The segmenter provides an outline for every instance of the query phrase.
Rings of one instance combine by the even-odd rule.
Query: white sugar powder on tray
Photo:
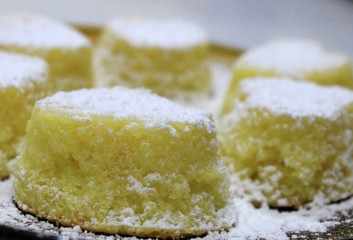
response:
[[[327,231],[329,227],[340,223],[336,220],[337,213],[345,214],[353,207],[353,198],[341,203],[315,207],[309,210],[301,209],[297,211],[283,212],[268,208],[267,206],[257,209],[250,203],[245,200],[234,198],[233,200],[237,208],[239,220],[238,225],[234,227],[228,232],[219,233],[217,232],[210,233],[204,237],[194,239],[202,239],[206,240],[217,239],[223,240],[238,239],[289,239],[286,232],[299,232],[303,231],[314,232],[323,232]],[[11,200],[11,190],[12,178],[0,183],[0,191],[1,195],[0,202],[0,225],[4,225],[20,229],[61,236],[65,239],[74,238],[84,238],[101,240],[116,239],[118,235],[111,236],[96,234],[81,230],[79,226],[73,227],[60,227],[43,220],[39,220],[30,214],[26,214],[20,211]],[[138,239],[133,237],[125,237],[122,239]],[[350,221],[350,218],[344,222]]]
[[[295,233],[292,238],[306,238],[302,231],[315,233],[326,232],[329,228],[340,224],[338,214],[346,215],[353,207],[353,198],[347,200],[340,203],[328,205],[321,204],[318,198],[315,205],[310,210],[304,209],[300,209],[296,211],[281,212],[277,210],[271,209],[267,206],[256,209],[248,200],[233,198],[238,214],[238,224],[227,232],[212,232],[204,237],[195,238],[195,239],[210,240],[257,239],[289,239],[287,232]],[[44,220],[40,220],[32,215],[21,212],[12,201],[12,185],[13,179],[11,178],[0,183],[0,225],[6,225],[18,229],[22,229],[51,235],[60,236],[62,240],[71,238],[104,240],[123,239],[138,239],[134,237],[121,237],[117,235],[111,236],[93,233],[81,230],[79,226],[73,227],[59,227]],[[221,103],[220,97],[223,96],[230,77],[230,69],[218,63],[213,63],[212,67],[216,83],[215,82],[216,89],[214,101],[202,103],[198,102],[194,104],[200,104],[217,115],[219,107]],[[343,223],[350,223],[353,219],[347,218]],[[233,184],[232,189],[238,188],[242,186]]]
[[[5,181],[1,181],[0,179],[0,202],[11,202],[12,188],[12,183],[13,179],[11,178]],[[1,217],[1,213],[0,211],[0,215]]]

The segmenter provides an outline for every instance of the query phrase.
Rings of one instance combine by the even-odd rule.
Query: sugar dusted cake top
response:
[[[19,88],[24,86],[31,81],[44,82],[46,81],[47,67],[46,63],[42,60],[36,57],[32,57],[24,55],[2,52],[0,52],[0,88],[9,87],[15,87]]]
[[[244,102],[240,104],[246,108],[251,108],[255,107],[270,110],[272,113],[288,115],[298,118],[305,117],[321,117],[334,120],[338,117],[345,107],[353,103],[353,92],[340,87],[328,87],[317,85],[313,83],[295,81],[287,78],[278,79],[264,78],[256,78],[254,79],[245,79],[240,84],[240,92],[247,95]]]
[[[122,87],[116,87],[111,89],[99,88],[101,89],[84,89],[71,92],[59,92],[52,96],[39,101],[35,104],[42,109],[53,109],[71,114],[73,119],[79,121],[91,121],[91,116],[112,116],[117,119],[136,118],[146,122],[147,126],[151,123],[151,128],[157,124],[160,127],[166,127],[170,122],[184,123],[188,123],[196,125],[200,128],[206,126],[209,131],[215,131],[214,123],[210,118],[210,114],[201,110],[184,107],[167,99],[155,95],[144,89],[130,89]]]
[[[35,48],[42,48],[46,49],[57,48],[73,49],[91,45],[87,38],[66,24],[42,16],[26,13],[10,13],[0,16],[0,45],[17,46],[21,46]]]
[[[332,68],[340,66],[349,62],[349,58],[343,55],[335,53],[331,53],[324,50],[318,43],[310,41],[284,41],[272,42],[261,47],[251,50],[241,57],[238,64],[250,65],[252,67],[267,70],[273,70],[280,74],[289,74],[292,76],[296,76],[300,77],[302,73],[311,72],[317,70],[322,70],[328,68]]]
[[[157,47],[170,49],[179,48],[187,48],[195,45],[207,43],[208,39],[207,34],[198,26],[188,22],[176,20],[157,20],[141,18],[130,18],[127,17],[123,18],[119,18],[112,20],[108,27],[118,36],[123,38],[133,45],[140,46]]]

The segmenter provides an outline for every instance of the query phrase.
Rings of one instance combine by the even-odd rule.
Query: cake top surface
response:
[[[191,23],[179,20],[162,20],[128,17],[123,18],[118,18],[111,21],[108,27],[118,36],[125,39],[130,43],[136,46],[158,47],[161,48],[172,49],[187,48],[195,45],[207,43],[208,39],[207,34],[198,26]]]
[[[269,78],[257,78],[253,79],[244,79],[240,84],[240,92],[247,95],[244,101],[239,104],[246,108],[252,108],[256,107],[268,110],[275,114],[284,115],[288,115],[296,118],[307,117],[320,117],[333,120],[337,118],[344,108],[353,103],[353,92],[340,87],[328,87],[317,85],[313,83],[296,81],[286,78],[273,79]]]
[[[168,123],[174,122],[181,123],[188,123],[196,125],[200,128],[206,126],[210,132],[215,131],[214,126],[214,122],[210,119],[211,115],[208,113],[197,109],[184,107],[167,99],[158,96],[143,89],[132,89],[121,87],[117,87],[110,89],[103,88],[95,89],[85,89],[69,92],[60,92],[37,102],[36,106],[38,106],[42,109],[53,109],[71,114],[73,119],[79,121],[91,121],[91,116],[112,116],[117,119],[136,118],[146,122],[146,126],[156,127],[156,123],[160,127],[168,127]]]
[[[293,41],[284,41],[272,42],[258,48],[251,50],[246,53],[239,59],[238,64],[243,64],[265,70],[271,70],[280,74],[289,75],[296,77],[301,77],[303,73],[311,73],[312,71],[323,70],[340,66],[351,61],[348,57],[340,54],[328,52],[323,49],[318,43],[311,41],[291,40]]]
[[[45,49],[59,48],[72,49],[78,48],[91,45],[88,39],[70,26],[64,23],[38,15],[26,13],[9,13],[0,16],[0,45],[18,46]]]
[[[23,87],[31,81],[44,82],[46,81],[47,71],[47,66],[45,62],[39,58],[19,54],[0,52],[0,88],[9,87]]]

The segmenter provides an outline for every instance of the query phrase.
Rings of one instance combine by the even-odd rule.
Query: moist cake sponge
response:
[[[48,87],[51,93],[61,90],[65,91],[89,87],[93,87],[92,50],[91,44],[86,37],[66,24],[38,15],[23,13],[8,13],[0,16],[0,49],[15,52],[38,56],[46,60],[49,68]]]
[[[241,193],[240,189],[234,190],[244,196],[254,195],[253,201],[267,201],[271,206],[282,207],[298,206],[313,201],[316,196],[323,196],[326,202],[335,201],[345,198],[353,194],[353,92],[339,87],[327,87],[305,82],[299,82],[288,79],[278,79],[256,78],[254,79],[246,79],[240,82],[233,110],[228,114],[224,116],[220,125],[220,143],[224,160],[226,161],[235,177],[239,177],[240,183],[249,182],[253,185]],[[254,196],[261,192],[263,198]]]
[[[145,237],[178,238],[184,236],[205,234],[211,230],[227,229],[232,225],[234,216],[228,217],[227,203],[229,183],[224,166],[220,163],[214,123],[208,114],[200,110],[185,108],[177,104],[143,90],[134,90],[117,87],[110,89],[80,90],[67,93],[58,93],[36,103],[29,126],[23,156],[17,160],[14,168],[16,173],[14,192],[14,198],[21,209],[63,225],[70,226],[78,225],[83,229],[98,232],[124,234]]]
[[[321,45],[315,42],[307,41],[291,40],[293,41],[286,41],[272,42],[254,49],[247,52],[237,60],[233,68],[233,75],[231,84],[227,95],[225,101],[223,112],[226,113],[231,110],[232,99],[237,91],[237,87],[240,81],[245,78],[264,77],[288,77],[292,79],[309,81],[324,85],[337,85],[349,88],[353,88],[353,78],[352,63],[348,56],[330,52],[323,49]]]
[[[15,54],[0,52],[0,137],[0,179],[5,177],[9,174],[7,166],[8,161],[16,157],[16,156],[20,151],[20,146],[25,133],[27,122],[29,120],[34,102],[39,99],[44,97],[46,93],[47,67],[46,63],[42,60],[38,58]]]
[[[131,87],[145,87],[160,95],[172,98],[176,98],[181,95],[187,98],[193,95],[207,95],[210,91],[210,82],[211,78],[210,71],[207,60],[209,51],[208,39],[206,33],[197,26],[190,23],[174,20],[169,20],[161,21],[149,19],[135,18],[117,18],[109,23],[105,28],[99,41],[95,53],[95,63],[96,85],[108,87],[119,85],[123,85]]]

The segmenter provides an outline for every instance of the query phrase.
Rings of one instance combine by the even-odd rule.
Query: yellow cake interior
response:
[[[45,62],[39,59],[16,54],[11,54],[3,52],[0,52],[0,103],[1,107],[0,114],[0,179],[9,175],[7,165],[8,161],[16,157],[21,152],[21,144],[25,134],[26,126],[31,114],[31,111],[36,100],[43,98],[46,94],[46,78],[47,70]]]
[[[203,34],[199,33],[199,29],[195,30],[193,28],[189,36],[180,29],[179,23],[171,22],[170,23],[156,22],[149,20],[144,21],[140,20],[127,20],[119,19],[113,22],[104,29],[95,53],[96,82],[97,86],[110,86],[122,85],[132,87],[145,87],[160,95],[175,98],[181,94],[197,94],[206,95],[210,93],[210,84],[211,78],[210,71],[207,60],[209,51],[209,45]],[[201,35],[197,41],[193,41],[192,35]],[[167,34],[172,34],[177,39],[171,39]],[[125,25],[116,31],[116,25]],[[178,39],[187,39],[183,42],[178,44]],[[136,42],[134,37],[141,40]],[[180,34],[173,33],[173,29]],[[183,27],[190,27],[184,24]],[[129,29],[124,32],[125,28]]]
[[[202,123],[194,124],[179,122],[167,122],[163,125],[151,123],[135,116],[117,118],[112,115],[94,115],[83,113],[71,114],[72,107],[64,105],[57,110],[56,103],[44,100],[35,107],[28,129],[25,152],[16,162],[15,199],[22,209],[63,225],[70,226],[79,225],[81,228],[97,232],[125,234],[146,237],[155,237],[170,238],[193,235],[201,235],[210,230],[228,229],[232,223],[223,219],[222,210],[227,204],[229,184],[226,179],[224,170],[221,166],[217,151],[218,147],[214,131]],[[201,122],[205,121],[212,125],[211,120],[203,118]],[[120,90],[115,92],[118,96]]]
[[[254,196],[253,201],[264,201],[273,206],[279,207],[298,206],[314,200],[315,196],[323,195],[326,201],[336,201],[352,195],[353,177],[352,145],[353,141],[353,93],[339,88],[326,88],[304,83],[296,83],[291,80],[284,79],[274,80],[256,78],[258,79],[247,79],[240,84],[240,88],[234,101],[234,109],[222,119],[220,126],[220,139],[222,154],[232,173],[237,175],[242,182],[250,179],[252,186],[242,192],[250,195],[261,191],[262,197]],[[272,103],[266,106],[262,102]],[[300,98],[304,99],[301,101],[295,102]],[[328,101],[333,101],[332,106]],[[305,89],[309,89],[307,93]]]
[[[352,62],[347,56],[340,54],[330,52],[322,48],[318,43],[307,41],[297,41],[293,40],[291,41],[275,42],[269,43],[254,49],[245,52],[243,56],[239,57],[233,67],[232,80],[227,95],[225,96],[224,105],[222,110],[224,114],[230,111],[232,107],[232,100],[235,96],[240,81],[247,78],[266,77],[280,78],[283,77],[289,77],[297,80],[314,82],[323,85],[336,85],[349,88],[353,88],[353,79]]]
[[[44,96],[43,92],[44,92],[43,86],[35,83],[33,86],[27,89],[10,88],[4,89],[0,89],[0,102],[3,108],[8,109],[0,111],[0,149],[4,156],[0,157],[3,161],[0,160],[0,176],[8,175],[8,171],[6,166],[8,161],[13,158],[19,153],[21,142],[25,134],[26,126],[31,114],[31,110],[36,100]]]
[[[68,25],[42,16],[26,13],[13,13],[9,14],[5,14],[0,17],[0,50],[8,51],[36,56],[40,57],[46,60],[49,68],[48,85],[48,90],[52,93],[60,90],[65,91],[93,87],[92,47],[88,39]]]

